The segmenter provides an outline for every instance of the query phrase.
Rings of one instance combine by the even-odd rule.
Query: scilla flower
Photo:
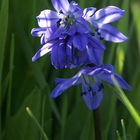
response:
[[[43,47],[37,51],[37,53],[33,56],[32,61],[36,61],[39,58],[48,53],[50,53],[51,57],[51,61],[53,66],[58,69],[67,68],[71,68],[76,67],[78,66],[92,63],[97,65],[101,63],[102,55],[102,54],[104,51],[105,47],[96,37],[89,34],[83,34],[77,33],[72,36],[64,35],[60,35],[56,38],[43,45]]]
[[[118,29],[108,24],[119,19],[124,16],[124,11],[114,6],[109,6],[100,10],[96,11],[96,8],[92,7],[82,10],[77,3],[73,1],[69,3],[68,0],[51,0],[56,12],[51,10],[45,10],[41,12],[37,18],[39,28],[32,29],[31,34],[35,36],[41,37],[41,42],[40,40],[42,46],[32,58],[32,61],[35,61],[46,54],[49,53],[51,57],[51,62],[54,67],[58,69],[68,68],[81,67],[81,69],[76,75],[71,78],[63,79],[56,79],[56,86],[50,95],[54,98],[58,97],[64,91],[72,86],[82,84],[82,96],[85,103],[90,110],[97,109],[101,103],[103,96],[103,82],[113,85],[114,83],[111,77],[112,74],[122,88],[128,90],[131,88],[119,75],[114,72],[112,65],[102,65],[102,58],[105,47],[100,40],[102,38],[107,41],[118,42],[122,42],[128,39],[121,33]],[[90,65],[92,67],[86,67]]]
[[[102,9],[96,11],[96,8],[93,7],[87,8],[84,10],[84,14],[83,16],[93,27],[95,31],[96,32],[97,32],[100,37],[107,41],[118,42],[122,42],[127,40],[127,37],[120,32],[119,31],[118,29],[110,25],[109,23],[113,22],[119,19],[124,16],[125,11],[120,9],[120,8],[113,6],[110,6],[106,7]]]
[[[90,29],[86,21],[82,16],[83,16],[83,12],[80,8],[77,3],[73,1],[70,3],[66,0],[52,0],[52,3],[57,12],[50,10],[45,10],[41,12],[39,16],[37,16],[38,24],[41,27],[39,28],[33,28],[31,32],[33,36],[37,36],[41,37],[42,35],[46,37],[46,40],[49,40],[50,35],[54,33],[56,30],[61,33],[63,34],[66,33],[69,35],[72,35],[76,33],[76,32],[81,33],[86,33],[90,32]]]
[[[111,77],[113,75],[114,77],[122,88],[126,90],[130,90],[131,88],[119,75],[114,72],[114,69],[112,65],[98,65],[100,66],[91,67],[87,67],[80,70],[76,75],[71,78],[63,79],[60,78],[56,79],[56,86],[52,92],[51,95],[54,99],[55,98],[61,95],[64,91],[73,86],[81,84],[82,86],[82,96],[85,103],[90,110],[93,110],[98,108],[102,100],[103,94],[103,81],[109,84],[111,84],[113,85],[114,83]]]

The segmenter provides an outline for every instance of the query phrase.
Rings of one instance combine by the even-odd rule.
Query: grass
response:
[[[60,97],[54,101],[50,97],[50,93],[54,86],[54,81],[55,77],[69,77],[75,74],[77,70],[62,70],[58,71],[53,68],[50,63],[50,59],[48,55],[41,58],[38,62],[32,63],[31,59],[33,55],[40,46],[39,38],[33,38],[30,33],[32,28],[37,26],[37,22],[35,18],[40,12],[42,10],[52,7],[50,0],[26,0],[22,1],[16,0],[1,0],[0,3],[0,139],[3,140],[48,140],[94,140],[95,138],[93,113],[86,108],[81,98],[80,91],[80,87],[74,87],[66,92]],[[132,91],[124,93],[119,87],[113,88],[105,85],[105,92],[103,101],[99,110],[101,126],[102,140],[139,140],[140,138],[139,122],[140,102],[140,62],[139,64],[140,56],[140,17],[139,19],[140,11],[140,1],[136,0],[127,0],[123,1],[119,0],[105,0],[95,1],[78,0],[82,8],[94,6],[98,8],[101,8],[108,5],[114,5],[126,10],[125,17],[115,24],[123,33],[129,37],[128,42],[118,44],[106,43],[107,49],[104,55],[104,63],[112,63],[115,67],[115,71],[124,77],[129,84],[133,87]],[[119,95],[120,95],[121,100],[117,100]]]

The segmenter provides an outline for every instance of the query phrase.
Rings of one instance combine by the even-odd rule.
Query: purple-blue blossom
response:
[[[79,33],[89,33],[90,31],[90,29],[87,22],[86,21],[83,17],[83,12],[82,10],[77,3],[73,1],[70,3],[66,0],[52,0],[52,3],[56,11],[57,12],[50,10],[45,10],[40,13],[38,17],[37,15],[38,26],[39,24],[40,28],[33,28],[31,32],[33,36],[46,36],[46,40],[49,40],[49,38],[53,33],[53,32],[57,30],[57,31],[63,33],[61,34],[67,33],[68,35],[72,35],[78,32]]]
[[[93,27],[98,36],[104,39],[104,40],[118,43],[119,42],[123,42],[127,40],[127,37],[121,33],[118,29],[108,23],[110,23],[116,21],[123,17],[125,13],[125,11],[115,6],[110,6],[103,8],[96,11],[96,8],[92,7],[84,9],[84,14],[83,16]]]
[[[64,35],[59,35],[57,38],[53,39],[47,43],[40,49],[37,52],[34,56],[33,55],[32,61],[36,61],[39,58],[48,53],[50,52],[52,65],[56,68],[60,69],[65,68],[72,68],[77,66],[89,64],[91,63],[96,65],[101,64],[102,56],[103,53],[105,49],[105,47],[96,37],[91,35],[92,34],[82,34],[78,33],[72,36]],[[42,42],[43,44],[43,41]]]
[[[32,28],[31,34],[34,36],[41,37],[40,42],[42,46],[36,53],[32,58],[32,61],[36,61],[41,57],[48,53],[50,54],[51,60],[52,65],[57,69],[69,68],[69,69],[81,66],[81,69],[76,75],[71,78],[64,78],[66,79],[58,78],[56,80],[56,86],[50,95],[55,98],[62,94],[65,90],[73,86],[82,84],[82,97],[85,103],[90,110],[97,109],[101,103],[103,96],[103,83],[105,82],[112,85],[114,84],[112,78],[112,74],[121,87],[126,90],[130,90],[131,88],[125,81],[125,80],[115,73],[112,65],[102,65],[102,58],[104,51],[106,47],[102,43],[99,39],[104,39],[105,41],[109,41],[117,43],[126,41],[127,37],[121,33],[118,29],[108,23],[110,23],[118,20],[124,16],[125,11],[119,8],[114,6],[110,6],[97,10],[93,7],[87,8],[82,10],[77,3],[73,1],[69,3],[68,0],[51,0],[54,7],[56,11],[48,10],[43,10],[37,17],[39,28]]]
[[[86,67],[80,70],[76,75],[71,78],[65,78],[67,79],[61,78],[57,78],[56,81],[56,86],[52,92],[51,95],[52,98],[55,98],[61,95],[64,91],[73,86],[81,84],[82,86],[82,97],[85,103],[90,110],[93,110],[98,108],[101,103],[103,96],[103,82],[105,82],[113,85],[114,83],[111,77],[113,75],[116,80],[122,88],[126,90],[130,90],[131,88],[126,82],[126,81],[117,74],[114,71],[114,69],[112,65],[98,65],[100,66],[90,67]]]

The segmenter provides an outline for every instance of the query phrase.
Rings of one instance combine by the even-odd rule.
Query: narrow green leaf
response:
[[[61,119],[62,117],[61,125],[62,123],[61,128],[61,140],[64,140],[65,132],[65,126],[67,118],[68,102],[67,96],[65,96],[63,100],[64,100],[62,106],[62,115]]]
[[[126,52],[127,50],[127,46],[129,41],[127,40],[126,42],[120,43],[119,44],[117,48],[116,56],[117,56],[116,62],[115,66],[117,70],[117,72],[121,74],[123,70],[124,66]],[[122,9],[126,10],[125,11],[125,16],[119,21],[118,28],[121,32],[127,36],[128,36],[129,32],[128,28],[129,30],[129,0],[126,0],[122,2]],[[125,29],[124,27],[125,24]]]
[[[135,121],[138,126],[140,127],[140,117],[138,113],[129,100],[123,91],[120,87],[117,81],[112,74],[112,79],[114,82],[116,89],[116,94],[118,97],[122,102],[125,106]]]
[[[2,91],[2,74],[3,68],[4,58],[5,48],[6,40],[8,25],[8,15],[9,5],[9,1],[7,0],[3,0],[2,3],[0,11],[0,78],[1,76],[0,81],[0,110],[1,108]]]
[[[1,126],[2,122],[1,109],[3,94],[2,96],[2,85],[3,69],[4,58],[5,48],[6,40],[8,25],[8,14],[9,6],[9,2],[8,0],[4,0],[1,2],[0,17],[0,140],[2,136],[1,132],[2,134],[2,124]]]
[[[135,24],[136,26],[137,34],[137,38],[139,45],[139,56],[140,54],[140,41],[139,37],[140,33],[140,25],[139,27],[140,23],[140,17],[139,19],[140,11],[140,3],[137,3],[137,2],[133,4],[132,7],[132,12],[134,19]]]
[[[116,131],[117,139],[118,140],[122,140],[120,134],[118,130]]]
[[[7,98],[7,108],[6,112],[7,110],[6,115],[6,119],[7,121],[10,116],[11,112],[11,100],[12,86],[13,73],[14,63],[14,53],[15,41],[15,37],[13,33],[11,36],[11,45],[10,54],[10,58],[9,63],[10,61],[9,68],[9,86]]]
[[[29,107],[26,107],[26,110],[28,114],[38,127],[40,131],[44,137],[44,140],[48,140],[48,138],[41,126],[36,118],[33,114]]]
[[[125,123],[124,125],[124,121],[125,120],[121,119],[121,123],[123,132],[123,140],[127,140],[126,132]]]

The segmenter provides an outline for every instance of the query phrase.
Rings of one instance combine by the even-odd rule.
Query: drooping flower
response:
[[[122,10],[119,8],[115,6],[109,6],[107,7],[106,7],[96,11],[96,8],[93,7],[87,8],[84,10],[84,14],[83,16],[93,27],[95,31],[96,32],[97,32],[100,37],[107,41],[116,42],[116,43],[119,42],[123,42],[127,40],[127,37],[121,33],[118,29],[110,25],[109,23],[113,22],[119,19],[124,16],[125,12],[126,11]]]
[[[41,37],[41,44],[43,47],[39,49],[35,55],[33,56],[32,61],[35,61],[39,58],[48,53],[51,55],[51,62],[54,67],[58,69],[67,68],[71,68],[80,66],[84,66],[77,74],[71,78],[63,79],[60,78],[56,79],[56,86],[51,95],[54,98],[58,97],[64,91],[72,86],[82,84],[82,96],[85,103],[90,110],[93,110],[99,107],[103,97],[103,81],[113,85],[114,83],[111,77],[113,75],[123,89],[129,90],[131,88],[119,75],[115,73],[113,67],[110,65],[101,65],[102,55],[104,51],[105,47],[100,41],[100,37],[107,41],[117,42],[121,42],[126,41],[127,37],[121,33],[118,29],[108,24],[119,19],[124,15],[124,11],[117,7],[113,6],[109,6],[100,10],[96,11],[96,8],[93,7],[87,8],[83,11],[76,2],[73,1],[69,3],[68,0],[51,0],[56,12],[51,10],[43,10],[37,18],[39,28],[32,29],[31,34],[35,36]],[[90,67],[84,67],[86,66],[92,66]]]
[[[70,68],[78,66],[89,63],[98,64],[102,63],[101,62],[102,54],[105,48],[105,47],[99,40],[99,39],[94,36],[91,35],[91,31],[86,21],[83,17],[83,13],[82,9],[79,8],[78,4],[73,1],[70,3],[66,0],[61,1],[57,0],[52,0],[52,3],[57,12],[49,10],[45,10],[41,12],[39,16],[37,17],[39,28],[33,28],[31,32],[33,36],[36,36],[41,37],[41,43],[43,47],[37,51],[37,53],[33,56],[32,61],[35,61],[42,56],[50,52],[51,56],[51,61],[54,67],[57,68]]]
[[[84,65],[92,63],[96,65],[99,65],[101,62],[102,56],[103,50],[104,52],[105,47],[96,37],[91,35],[92,34],[83,34],[77,33],[72,36],[64,35],[59,35],[57,38],[53,39],[47,43],[44,44],[42,48],[38,50],[36,54],[33,56],[32,61],[36,61],[39,58],[48,53],[52,54],[51,55],[51,59],[52,65],[56,68],[60,69],[65,68],[72,68],[77,66]],[[43,41],[42,39],[42,43],[43,45]]]
[[[103,94],[103,81],[109,84],[111,84],[113,85],[114,83],[111,77],[113,75],[114,77],[122,88],[126,90],[130,90],[132,88],[125,82],[126,81],[113,71],[115,70],[114,69],[112,65],[98,65],[100,66],[91,67],[87,67],[80,70],[76,75],[71,78],[63,79],[60,78],[56,79],[56,86],[52,92],[51,95],[51,97],[55,98],[61,95],[64,91],[73,86],[81,84],[82,86],[82,96],[85,103],[90,110],[93,110],[98,108],[102,100]]]

